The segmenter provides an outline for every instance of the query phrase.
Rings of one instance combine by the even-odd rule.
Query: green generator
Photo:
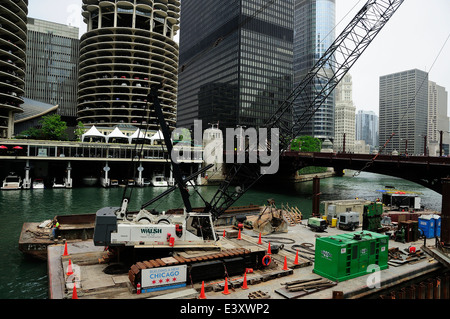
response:
[[[383,204],[379,202],[374,202],[364,207],[363,220],[362,230],[377,232],[380,228],[381,226],[381,222],[383,211]]]
[[[389,236],[367,231],[360,231],[362,232],[346,233],[330,237],[316,238],[314,269],[314,273],[334,281],[342,281],[368,274],[374,269],[383,270],[388,268],[388,246]],[[371,268],[376,265],[378,268]]]

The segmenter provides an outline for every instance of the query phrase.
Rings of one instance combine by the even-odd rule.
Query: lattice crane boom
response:
[[[361,9],[328,49],[305,76],[301,82],[266,123],[265,127],[269,129],[279,128],[280,151],[287,150],[290,143],[311,119],[350,69],[371,43],[405,0],[369,0]],[[260,170],[261,166],[257,164],[236,163],[232,166],[225,180],[220,186],[205,210],[217,218],[237,200],[263,176]],[[303,109],[303,113],[295,116],[292,127],[287,126],[282,116],[292,113],[293,103],[299,103]],[[314,94],[309,94],[308,86],[315,86]],[[240,186],[232,187],[238,177],[240,177]],[[270,149],[270,138],[266,148]]]

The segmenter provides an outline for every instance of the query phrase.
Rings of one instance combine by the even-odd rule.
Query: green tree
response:
[[[40,139],[41,135],[41,130],[35,127],[32,127],[22,132],[15,137],[18,139]]]
[[[299,136],[294,139],[291,144],[291,150],[295,151],[310,152],[320,152],[322,144],[322,143],[319,138],[314,138],[310,136]]]
[[[86,132],[86,128],[82,122],[80,121],[79,121],[75,130],[74,129],[74,133],[78,140],[81,141],[81,139],[82,135]]]
[[[67,123],[64,121],[62,121],[60,115],[56,114],[52,114],[50,115],[44,116],[40,122],[41,126],[41,133],[42,139],[47,140],[67,140],[68,138],[66,130],[67,130]]]

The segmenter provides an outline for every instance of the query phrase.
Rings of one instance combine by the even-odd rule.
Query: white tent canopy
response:
[[[103,134],[99,132],[97,128],[96,128],[94,124],[86,133],[82,135],[82,142],[84,142],[84,139],[87,138],[91,138],[95,137],[100,138],[106,138]]]
[[[158,131],[158,132],[153,135],[150,139],[153,140],[164,140],[164,138],[163,134],[161,130]]]
[[[129,141],[131,139],[123,133],[117,126],[107,137],[107,141],[108,143],[110,139],[117,138],[125,139]]]
[[[144,139],[149,140],[151,139],[147,137],[141,130],[142,129],[138,129],[129,137],[130,143],[131,143],[133,139]]]

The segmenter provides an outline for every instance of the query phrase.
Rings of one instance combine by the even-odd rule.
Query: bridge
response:
[[[359,154],[345,153],[309,153],[288,151],[282,155],[280,168],[287,172],[287,170],[298,170],[307,166],[332,167],[339,173],[346,169],[376,173],[400,178],[414,182],[442,194],[442,179],[450,177],[450,157],[441,157],[419,156]]]

